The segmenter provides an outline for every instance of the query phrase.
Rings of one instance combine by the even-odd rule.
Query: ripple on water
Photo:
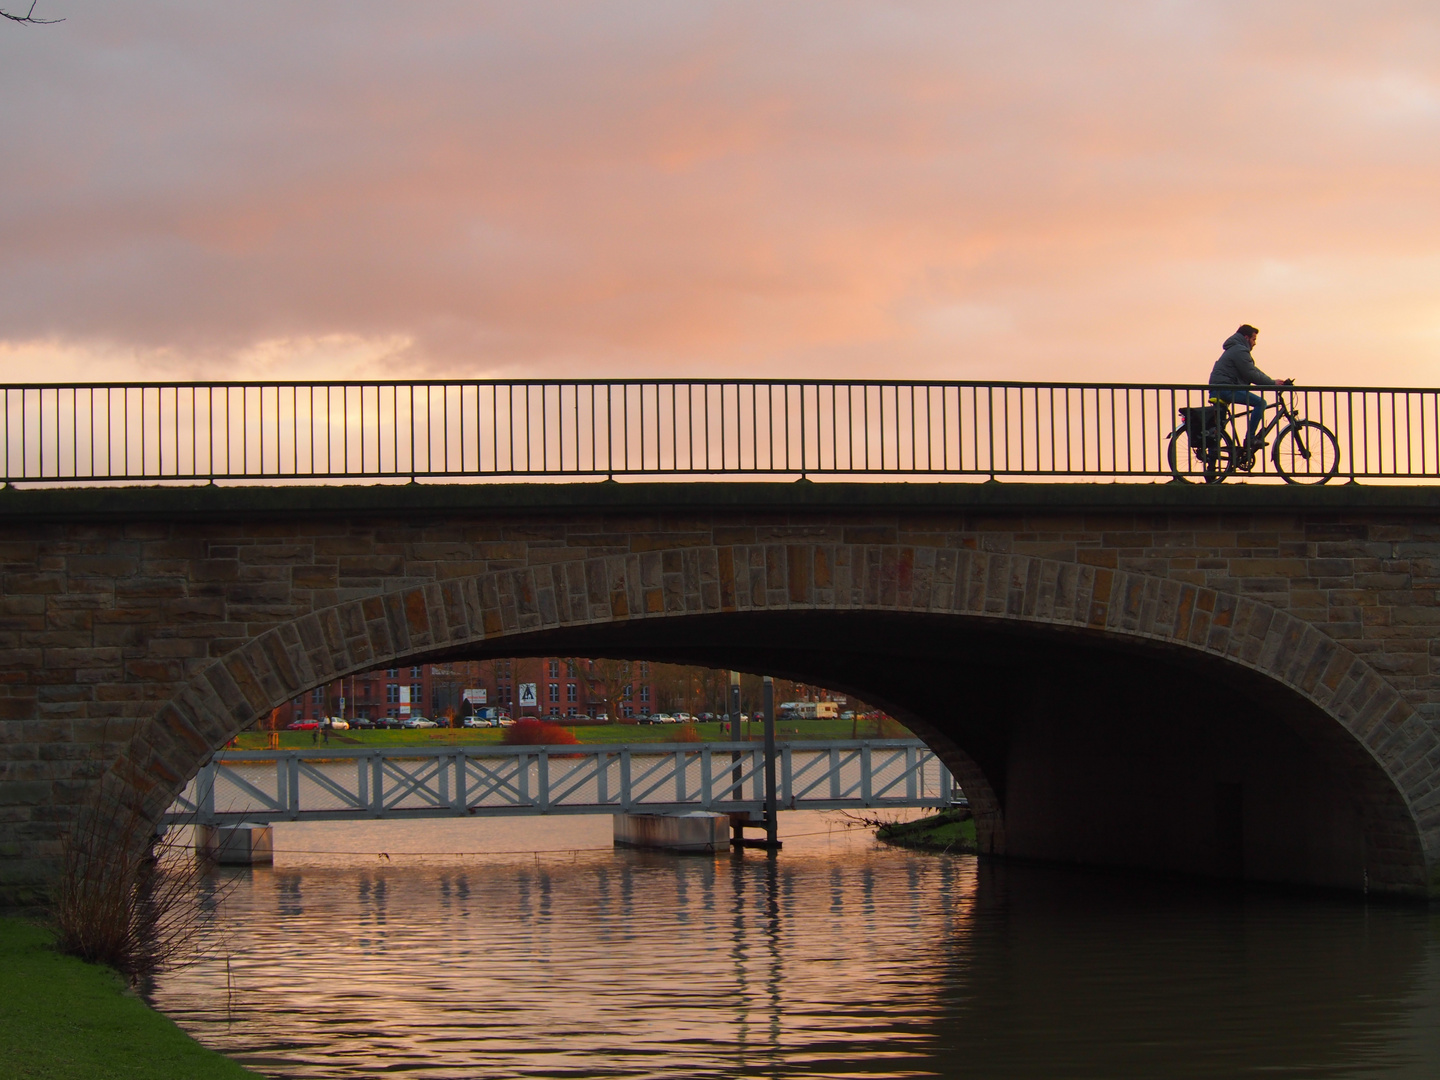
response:
[[[277,867],[241,872],[214,925],[215,953],[161,980],[154,1002],[200,1039],[274,1076],[330,1078],[834,1076],[1057,1077],[1430,1077],[1440,1062],[1440,1005],[1435,918],[1423,910],[1227,891],[1038,868],[978,866],[972,858],[920,855],[878,847],[824,814],[785,814],[786,850],[773,862],[756,852],[711,859],[608,850],[609,820],[424,823],[295,828],[280,835]]]

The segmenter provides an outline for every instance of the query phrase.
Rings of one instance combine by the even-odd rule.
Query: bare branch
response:
[[[0,17],[18,23],[32,25],[47,25],[65,21],[63,18],[53,19],[36,18],[33,14],[38,0],[32,0],[29,10],[23,15],[12,14],[0,8]]]

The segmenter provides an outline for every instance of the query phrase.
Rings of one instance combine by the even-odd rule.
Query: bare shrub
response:
[[[229,888],[217,890],[202,887],[211,867],[195,857],[174,829],[159,838],[139,808],[114,807],[110,814],[99,808],[90,809],[66,843],[60,881],[52,917],[58,950],[91,962],[108,965],[134,981],[146,978],[192,954],[208,923],[208,912]]]
[[[559,724],[537,720],[521,720],[504,730],[503,740],[506,745],[569,745],[578,744],[579,740],[575,735]]]
[[[691,722],[686,722],[679,726],[668,741],[684,743],[696,743],[703,742],[704,738],[697,725]]]

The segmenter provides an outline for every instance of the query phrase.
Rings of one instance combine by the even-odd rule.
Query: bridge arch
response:
[[[887,704],[945,757],[976,804],[985,846],[995,854],[1061,856],[1079,850],[1031,834],[1021,843],[1022,795],[1044,788],[1044,760],[1017,771],[1014,738],[1005,757],[978,734],[998,714],[1034,748],[1058,733],[1043,717],[1064,704],[1069,684],[1091,693],[1089,721],[1101,722],[1105,694],[1119,698],[1142,668],[1164,680],[1194,676],[1188,716],[1193,730],[1226,706],[1225,685],[1243,696],[1258,726],[1268,708],[1281,711],[1299,742],[1346,790],[1360,838],[1354,870],[1319,875],[1313,882],[1423,895],[1440,847],[1440,823],[1423,817],[1440,743],[1394,688],[1361,657],[1303,619],[1251,598],[1146,574],[1025,555],[961,548],[795,542],[765,547],[697,543],[622,554],[570,558],[355,597],[271,627],[211,663],[152,714],[104,777],[100,797],[138,808],[154,821],[211,752],[260,715],[315,685],[394,661],[546,651],[625,652],[814,676],[819,662],[798,645],[805,635],[889,635],[906,626],[939,642],[939,651],[1046,646],[1047,663],[1062,669],[1068,656],[1082,657],[1056,679],[1048,671],[1018,687],[985,687],[985,655],[969,666],[982,672],[967,692],[992,714],[965,731],[938,721],[934,701],[864,667],[872,642],[824,672],[827,680]],[[1273,732],[1261,755],[1294,750]],[[1107,678],[1095,676],[1105,657],[1120,658]]]

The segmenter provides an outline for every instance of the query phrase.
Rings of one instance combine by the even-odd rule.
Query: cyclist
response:
[[[1274,380],[1255,366],[1252,355],[1259,331],[1249,324],[1243,324],[1224,342],[1222,354],[1213,367],[1209,379],[1210,387],[1231,387],[1255,385],[1269,386],[1293,384],[1293,379]],[[1253,453],[1264,443],[1257,443],[1257,435],[1267,403],[1261,395],[1242,389],[1211,389],[1211,400],[1249,406],[1245,451]]]

